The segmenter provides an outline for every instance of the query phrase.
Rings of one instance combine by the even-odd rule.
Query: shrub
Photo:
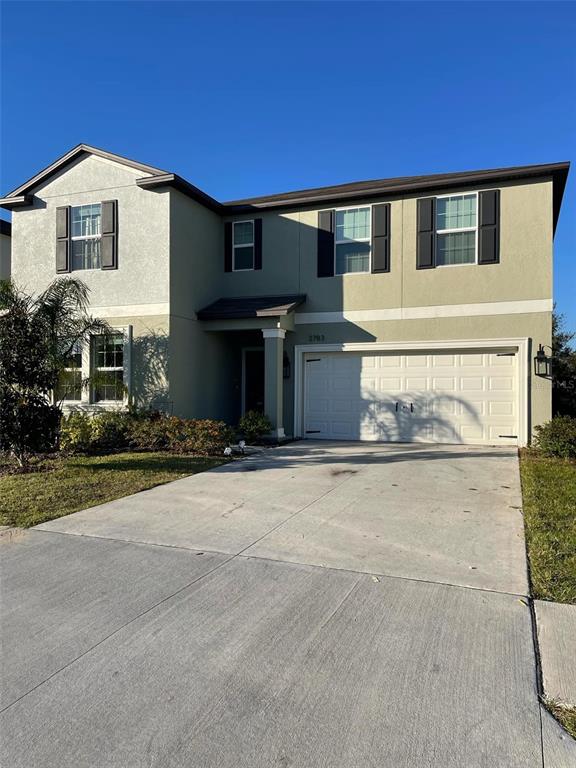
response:
[[[257,411],[252,410],[243,415],[239,422],[239,429],[248,443],[256,442],[271,431],[272,425],[270,421],[266,415]]]
[[[92,442],[93,450],[99,451],[116,450],[121,450],[129,447],[129,437],[132,417],[127,412],[113,411],[98,414],[92,417],[91,423],[92,429]]]
[[[92,431],[91,418],[87,413],[78,411],[62,417],[60,433],[60,449],[73,452],[88,452],[92,443]]]
[[[60,447],[65,451],[85,453],[96,453],[126,449],[129,445],[129,434],[132,417],[128,413],[118,411],[104,412],[92,415],[81,411],[75,411],[62,418],[60,438]]]
[[[535,446],[546,456],[576,459],[576,417],[566,416],[557,416],[547,423],[535,427]]]
[[[119,411],[105,412],[92,415],[77,411],[63,418],[60,443],[62,449],[73,452],[96,453],[133,448],[144,451],[168,451],[176,453],[192,453],[206,455],[221,455],[226,447],[232,442],[232,434],[230,429],[224,422],[205,419],[184,419],[155,412],[133,412]]]
[[[25,466],[31,454],[49,452],[56,449],[60,419],[60,410],[55,406],[48,403],[45,397],[32,392],[20,393],[3,386],[0,391],[0,450],[8,451],[13,454],[20,466]]]
[[[165,422],[168,417],[161,416],[155,417],[151,415],[149,418],[143,418],[133,419],[130,425],[129,438],[130,445],[136,449],[153,451],[166,449],[168,444],[168,436]]]
[[[143,450],[166,450],[177,453],[192,453],[208,455],[220,455],[232,440],[232,434],[230,429],[224,422],[207,419],[184,419],[177,417],[157,414],[151,417],[139,419],[132,422],[130,428],[130,441],[133,447]]]

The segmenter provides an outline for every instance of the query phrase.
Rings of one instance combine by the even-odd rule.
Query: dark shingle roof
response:
[[[198,320],[241,319],[286,315],[305,301],[306,296],[298,294],[291,295],[244,297],[221,298],[197,312]]]

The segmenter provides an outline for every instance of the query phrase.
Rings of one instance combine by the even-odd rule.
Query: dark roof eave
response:
[[[551,164],[513,167],[509,168],[414,177],[407,177],[369,182],[361,182],[246,199],[227,202],[222,205],[228,214],[279,208],[287,209],[309,205],[351,200],[366,197],[383,197],[396,195],[406,192],[412,192],[482,183],[488,183],[551,176],[554,181],[554,223],[557,221],[570,163],[563,162]]]
[[[17,196],[11,196],[0,198],[0,207],[1,207],[7,210],[13,210],[11,209],[32,205],[33,201],[33,195],[19,195]]]
[[[220,214],[224,213],[224,208],[222,204],[176,174],[169,173],[159,175],[155,175],[148,177],[138,178],[135,184],[144,189],[151,189],[160,188],[168,186],[176,189],[200,203],[211,210]]]

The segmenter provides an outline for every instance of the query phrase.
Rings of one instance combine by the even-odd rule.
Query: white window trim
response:
[[[68,405],[82,404],[83,392],[83,387],[82,385],[84,380],[83,361],[83,348],[80,342],[81,366],[66,367],[62,370],[65,372],[70,372],[79,371],[80,375],[80,399],[64,398],[60,401],[63,406]]]
[[[254,271],[255,267],[255,225],[254,218],[250,220],[241,220],[232,222],[232,272],[241,272]],[[252,267],[239,269],[235,268],[236,248],[246,248],[251,246],[253,250],[253,256]],[[237,224],[244,224],[247,223],[252,223],[252,242],[250,243],[235,244],[234,239],[234,229]]]
[[[334,277],[340,277],[353,276],[370,275],[372,272],[372,204],[364,204],[366,205],[346,206],[334,208]],[[369,209],[369,218],[370,234],[368,238],[356,238],[353,240],[336,240],[336,216],[337,212],[346,211],[359,210],[362,209]],[[350,243],[353,242],[363,243],[368,242],[370,246],[368,270],[360,272],[344,272],[340,273],[336,271],[336,259],[337,245]]]
[[[70,205],[70,233],[72,230],[72,212],[74,208],[78,208],[97,205],[100,206],[100,216],[102,216],[102,201],[95,201],[97,202],[82,203],[78,205]],[[102,236],[102,232],[97,235],[93,235],[73,236],[70,234],[70,241],[72,242],[88,240],[101,240]],[[71,271],[85,272],[90,271],[99,271],[100,267],[94,267],[78,269],[72,269],[72,248],[71,246],[69,255]],[[80,401],[72,401],[76,403]],[[100,221],[100,227],[101,225],[101,219]]]
[[[78,410],[88,411],[111,410],[119,410],[125,408],[129,403],[132,392],[132,343],[133,329],[131,324],[126,326],[111,326],[111,332],[123,335],[124,342],[123,357],[123,382],[126,389],[122,400],[102,401],[94,402],[92,385],[82,388],[81,400],[62,401],[62,408],[67,412]],[[82,347],[82,381],[89,379],[93,370],[92,347],[91,340]]]
[[[92,344],[92,339],[98,335],[96,334],[91,337],[89,347],[89,353],[91,358],[90,363],[90,368],[91,372],[113,372],[121,370],[123,374],[123,383],[125,386],[125,365],[126,341],[124,332],[116,328],[112,328],[112,335],[122,335],[123,341],[123,366],[101,367],[96,366],[95,350]],[[90,391],[90,399],[93,404],[97,406],[117,406],[126,404],[127,400],[126,393],[123,394],[121,399],[103,400],[96,400],[95,395],[95,388],[91,384]]]
[[[437,239],[439,235],[467,232],[475,232],[475,260],[472,262],[467,262],[459,264],[436,264],[436,268],[453,267],[460,267],[473,266],[478,264],[478,242],[479,198],[478,191],[470,191],[466,192],[451,193],[436,196],[436,200],[440,199],[471,196],[475,196],[476,200],[476,227],[469,227],[442,229],[436,229],[436,211],[434,212],[435,244],[436,252],[438,245]]]

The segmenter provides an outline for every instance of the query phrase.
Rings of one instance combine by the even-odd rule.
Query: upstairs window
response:
[[[441,266],[467,264],[476,264],[477,242],[477,193],[445,196],[436,198],[436,265]]]
[[[341,209],[335,211],[335,275],[370,272],[371,236],[371,207]]]
[[[82,400],[82,344],[78,341],[73,346],[68,357],[65,369],[61,373],[59,382],[56,391],[56,399],[59,401],[70,401],[77,402]]]
[[[94,336],[92,340],[93,370],[94,381],[93,394],[94,402],[123,401],[124,397],[124,338],[122,334]]]
[[[71,208],[71,270],[101,269],[101,203],[88,205],[76,206]]]
[[[254,237],[254,220],[248,221],[233,222],[233,263],[232,267],[234,271],[254,270],[254,256],[255,250],[254,246],[255,242]]]

